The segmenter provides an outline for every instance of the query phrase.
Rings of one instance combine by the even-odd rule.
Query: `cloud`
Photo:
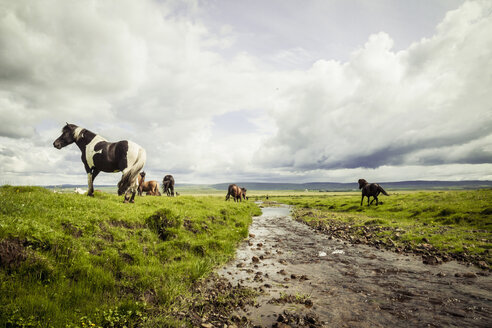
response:
[[[460,8],[447,14],[434,36],[414,43],[408,49],[397,52],[392,51],[393,42],[390,36],[383,32],[372,35],[363,47],[353,52],[350,60],[345,63],[321,60],[315,63],[310,70],[298,76],[278,99],[273,115],[279,128],[277,134],[266,142],[257,154],[257,159],[270,167],[293,167],[300,170],[355,168],[376,168],[386,165],[399,166],[413,164],[425,165],[461,163],[492,163],[492,154],[489,147],[485,147],[490,141],[492,121],[491,95],[492,77],[487,68],[492,64],[492,37],[484,31],[492,29],[491,5],[485,2],[467,2]]]
[[[491,75],[487,73],[491,63],[490,6],[487,2],[470,2],[447,14],[432,37],[422,39],[403,50],[393,50],[397,43],[389,32],[374,33],[343,62],[320,57],[323,51],[310,49],[324,34],[316,35],[315,24],[310,24],[311,41],[304,43],[295,41],[304,34],[300,25],[288,27],[296,32],[274,39],[267,52],[251,51],[241,44],[248,22],[244,21],[240,32],[230,19],[211,26],[201,15],[206,6],[194,1],[141,1],[119,0],[98,1],[54,0],[39,1],[17,0],[0,5],[0,171],[3,181],[33,184],[86,183],[79,149],[73,145],[59,151],[51,147],[65,122],[77,124],[100,134],[109,140],[130,139],[147,149],[146,173],[153,180],[171,172],[181,182],[213,182],[250,180],[349,179],[358,172],[377,175],[374,169],[378,168],[397,178],[396,168],[406,168],[407,173],[427,170],[421,166],[477,165],[477,172],[486,172],[485,166],[491,164],[490,133]],[[268,31],[250,31],[249,40],[274,37],[283,27],[267,15],[257,24]],[[120,174],[101,174],[95,182],[116,184]],[[297,13],[294,5],[290,4],[283,22]],[[279,44],[289,38],[284,47]]]
[[[94,2],[88,1],[59,1],[33,2],[21,0],[7,3],[0,17],[0,65],[0,116],[7,118],[0,123],[0,136],[23,140],[36,139],[38,127],[46,121],[59,123],[59,130],[65,121],[77,124],[101,134],[110,140],[131,139],[148,149],[149,164],[153,170],[187,172],[204,169],[216,169],[220,166],[218,153],[227,153],[228,143],[216,144],[210,147],[214,117],[219,117],[231,111],[246,110],[263,107],[270,88],[264,86],[268,79],[259,70],[257,60],[242,52],[226,60],[215,50],[227,45],[229,37],[226,30],[224,35],[215,35],[199,22],[192,22],[184,15],[175,15],[183,10],[196,10],[192,0],[188,5],[181,2],[115,1]],[[62,155],[50,149],[56,159],[60,159]],[[45,147],[51,147],[52,140],[45,139]],[[19,156],[18,161],[28,161],[27,157]],[[59,136],[57,130],[50,138]]]

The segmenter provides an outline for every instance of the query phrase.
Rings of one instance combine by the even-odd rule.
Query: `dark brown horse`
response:
[[[161,195],[159,189],[158,182],[154,180],[149,181],[145,181],[145,177],[146,173],[142,171],[138,177],[138,196],[142,196],[143,192],[146,192],[147,195],[152,195],[159,196]]]
[[[242,199],[246,199],[246,193],[247,189],[246,188],[242,188],[238,186],[235,184],[231,184],[228,188],[228,192],[226,196],[226,201],[229,200],[230,196],[232,196],[235,202],[240,201],[242,201]]]
[[[163,179],[163,184],[162,182],[163,189],[163,193],[167,194],[169,196],[174,196],[174,189],[175,181],[172,175],[166,175]]]
[[[359,187],[359,189],[362,189],[362,193],[361,204],[359,205],[362,205],[364,197],[367,196],[368,206],[375,200],[376,200],[376,205],[380,204],[379,203],[377,196],[381,193],[387,196],[390,196],[386,192],[379,184],[373,183],[369,184],[365,179],[359,179],[358,181]],[[373,201],[369,202],[370,197],[373,197]]]

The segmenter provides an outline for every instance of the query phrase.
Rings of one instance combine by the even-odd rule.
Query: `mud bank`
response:
[[[475,267],[468,267],[453,261],[436,266],[423,265],[421,257],[378,249],[365,245],[355,245],[318,232],[306,225],[295,221],[289,215],[289,206],[263,208],[263,215],[254,218],[250,230],[250,238],[238,248],[236,259],[218,271],[218,275],[225,278],[234,286],[253,288],[261,293],[256,299],[256,303],[244,306],[233,315],[238,326],[261,327],[392,327],[492,327],[492,276]]]

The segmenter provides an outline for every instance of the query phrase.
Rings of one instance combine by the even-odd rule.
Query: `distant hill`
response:
[[[458,189],[477,189],[492,188],[492,181],[469,180],[467,181],[412,181],[390,182],[377,182],[387,190],[435,190]],[[249,190],[299,190],[330,191],[351,191],[358,190],[358,183],[315,182],[303,183],[271,183],[249,182],[237,182],[236,184]],[[176,188],[193,189],[204,189],[227,190],[230,183],[221,183],[219,184],[176,184]],[[64,184],[60,185],[44,186],[49,189],[58,188],[68,189],[73,188],[87,188],[87,184],[81,185]],[[94,189],[103,188],[116,188],[116,185],[95,185]]]

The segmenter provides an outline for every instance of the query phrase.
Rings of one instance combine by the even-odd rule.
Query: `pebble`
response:
[[[466,272],[468,273],[464,273],[463,276],[463,277],[468,278],[477,278],[477,275],[475,273],[471,272]]]

